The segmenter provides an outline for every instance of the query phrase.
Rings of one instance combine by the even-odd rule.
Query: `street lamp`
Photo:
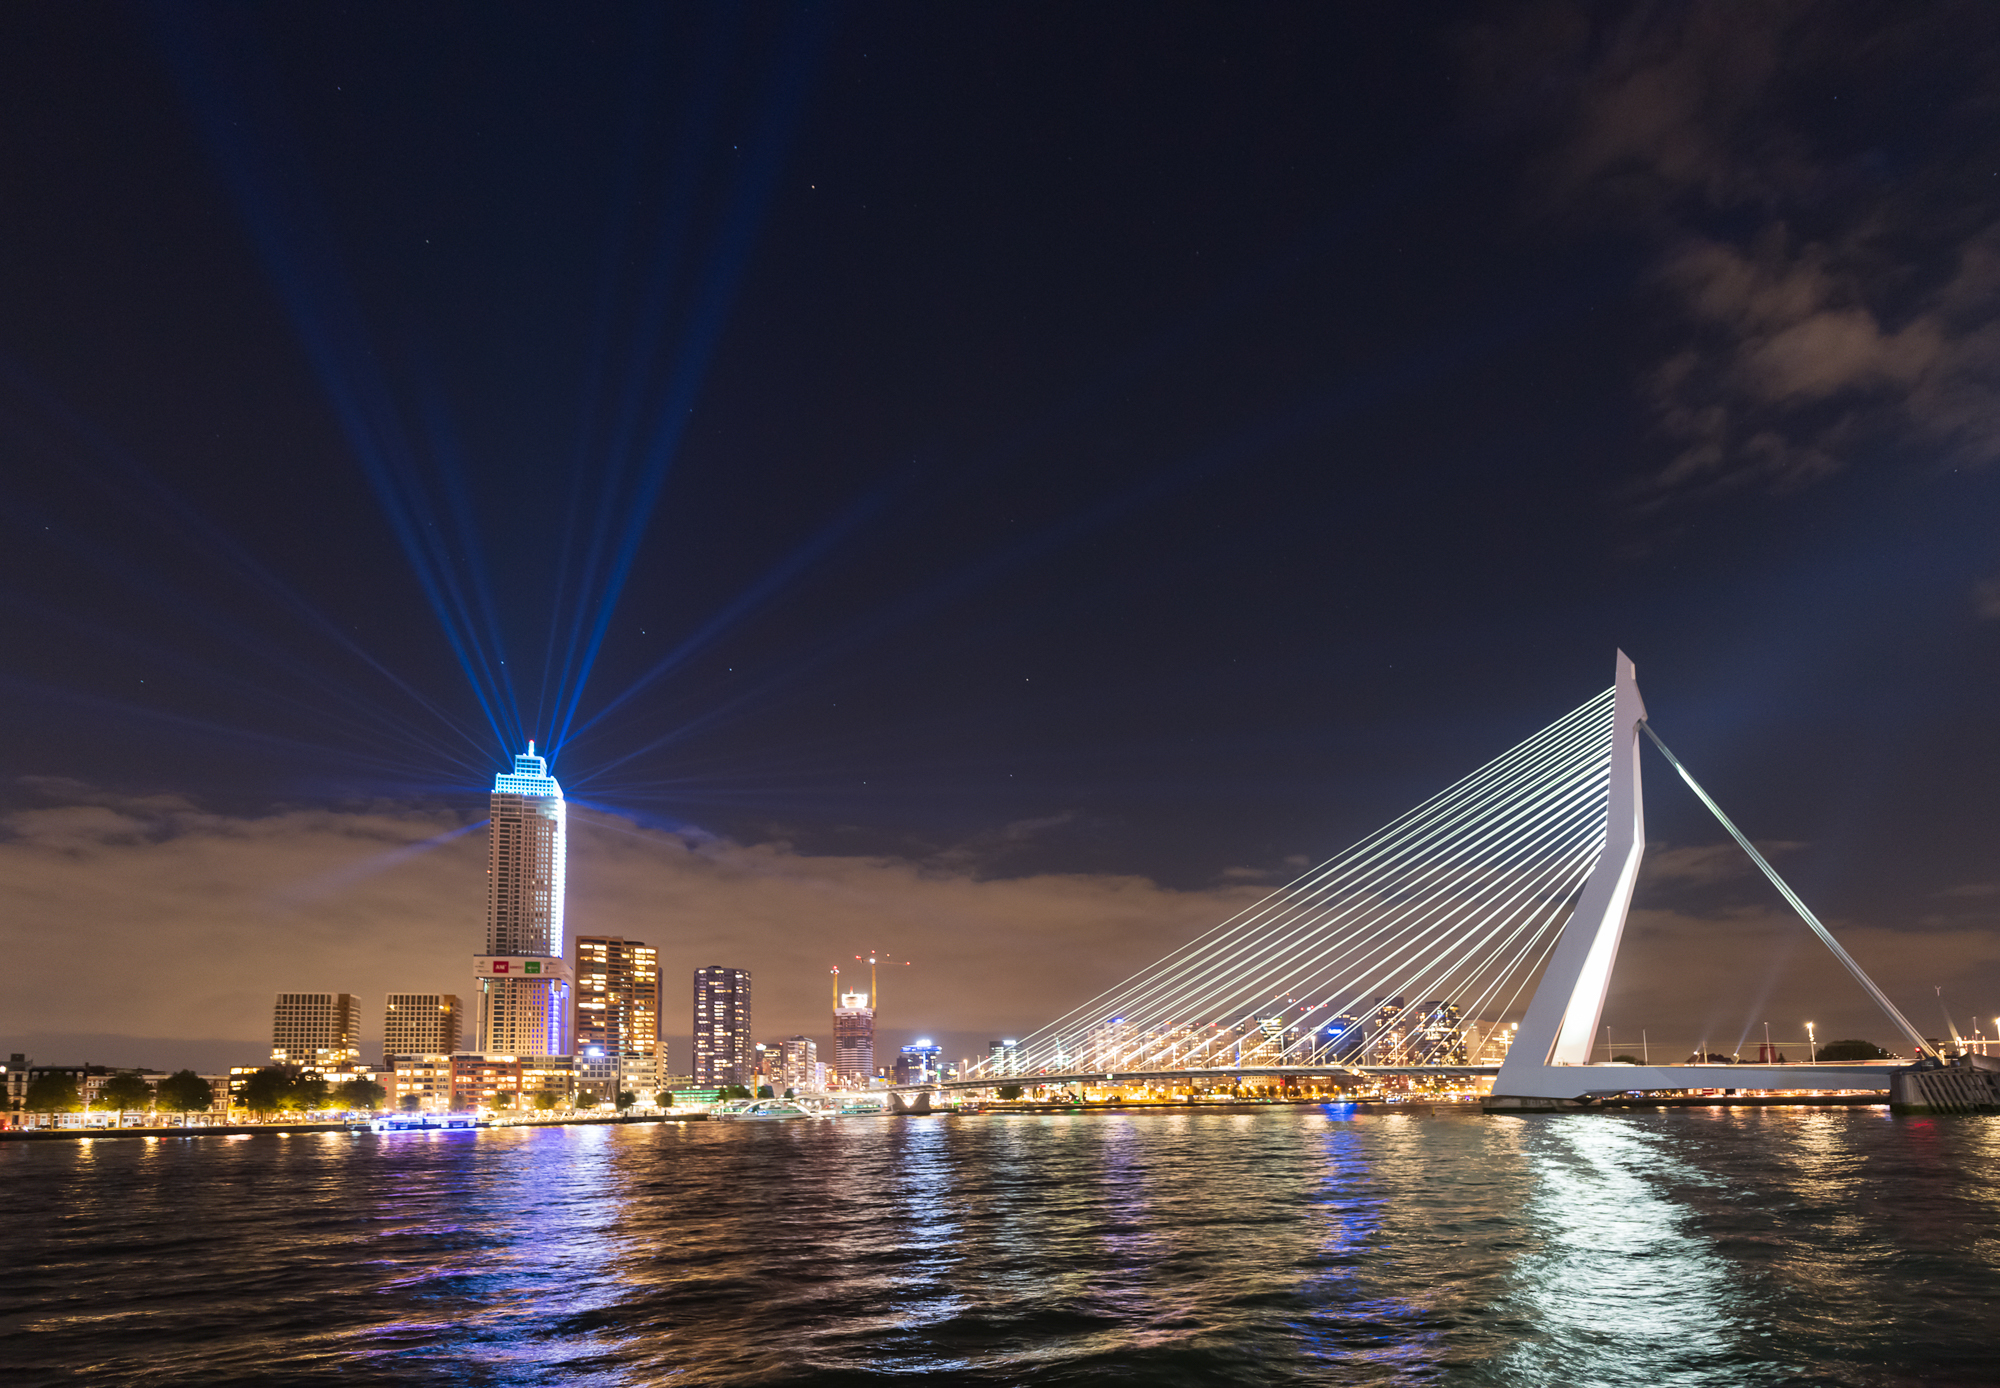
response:
[[[1817,1052],[1814,1025],[1812,1021],[1807,1021],[1806,1025],[1808,1029],[1809,1043],[1809,1060],[1817,1062]]]

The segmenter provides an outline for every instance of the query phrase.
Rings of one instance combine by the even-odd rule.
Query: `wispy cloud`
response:
[[[1662,354],[1639,385],[1666,449],[1632,491],[1640,505],[1749,486],[1779,493],[1812,485],[1870,453],[1916,452],[1932,462],[1981,467],[2000,452],[2000,182],[1996,182],[1990,76],[2000,37],[1989,10],[1959,5],[1857,9],[1800,4],[1697,3],[1616,10],[1571,3],[1517,8],[1467,45],[1489,109],[1527,110],[1546,143],[1534,199],[1539,215],[1575,225],[1623,225],[1653,245],[1655,284],[1667,313]],[[1905,94],[1922,85],[1921,111]]]

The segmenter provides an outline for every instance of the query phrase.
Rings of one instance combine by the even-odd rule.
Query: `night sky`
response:
[[[536,738],[573,799],[570,931],[626,933],[661,947],[677,1072],[685,1070],[688,972],[710,962],[754,969],[759,1035],[829,1034],[827,968],[875,947],[895,956],[881,1042],[937,1034],[956,1055],[1052,1018],[1588,699],[1629,651],[1657,729],[1923,1028],[2000,1015],[2000,719],[2000,11],[1986,5],[146,6],[21,3],[0,10],[0,456],[4,471],[0,1045],[53,1061],[219,1065],[259,1058],[278,989],[358,991],[374,1047],[384,990],[467,991],[483,922],[484,793],[521,739]],[[1895,1037],[1649,751],[1649,865],[1606,1017],[1618,1033],[1727,1050],[1751,1031]]]

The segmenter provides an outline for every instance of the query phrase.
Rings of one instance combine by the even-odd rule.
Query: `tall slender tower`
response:
[[[562,955],[565,878],[565,809],[562,791],[530,741],[528,752],[515,757],[512,772],[496,776],[491,801],[486,951],[475,958],[477,1045],[483,1052],[531,1056],[570,1054],[572,971]]]

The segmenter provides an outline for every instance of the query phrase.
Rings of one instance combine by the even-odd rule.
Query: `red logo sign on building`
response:
[[[495,973],[507,973],[510,969],[510,961],[500,960],[492,962],[492,971]]]

